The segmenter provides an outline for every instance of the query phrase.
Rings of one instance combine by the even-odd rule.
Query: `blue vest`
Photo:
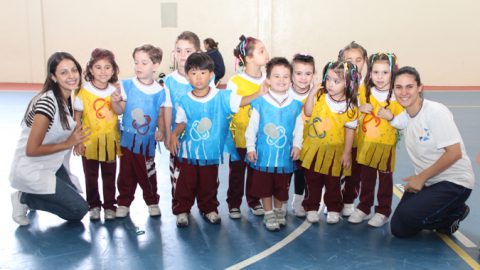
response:
[[[151,157],[155,156],[155,134],[160,106],[165,102],[165,90],[154,94],[147,94],[138,89],[132,80],[128,79],[129,80],[121,80],[122,86],[127,96],[127,100],[122,120],[122,131],[120,145],[129,149],[137,154],[147,155]]]
[[[176,123],[175,123],[177,107],[179,106],[179,102],[185,95],[193,90],[193,86],[190,84],[185,84],[176,80],[175,80],[174,76],[167,76],[164,81],[165,86],[169,89],[170,93],[171,100],[172,106],[172,126],[170,127],[165,127],[167,128],[171,128],[171,132],[175,129]]]
[[[231,91],[227,90],[220,90],[212,99],[205,103],[203,103],[193,100],[190,96],[186,95],[180,100],[179,104],[186,113],[187,123],[184,135],[181,140],[182,146],[179,153],[179,158],[183,157],[184,149],[184,145],[186,146],[187,158],[189,163],[202,166],[223,163],[223,153],[229,153],[232,160],[238,160],[239,158],[229,129],[232,112],[230,106],[230,101]]]
[[[253,100],[251,105],[259,114],[260,118],[256,144],[257,157],[257,161],[254,163],[249,162],[247,157],[246,161],[253,169],[271,173],[292,173],[295,168],[295,164],[291,157],[291,152],[293,145],[293,132],[295,127],[296,119],[301,113],[302,105],[300,101],[293,100],[287,107],[279,108],[271,104],[263,97]]]

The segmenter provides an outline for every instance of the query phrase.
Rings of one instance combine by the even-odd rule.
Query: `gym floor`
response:
[[[453,113],[463,138],[477,178],[475,188],[467,202],[471,209],[470,216],[461,223],[460,230],[450,237],[426,231],[411,239],[397,239],[391,235],[388,224],[381,228],[371,228],[365,223],[358,225],[349,224],[345,219],[334,225],[328,225],[323,214],[320,223],[313,225],[294,216],[289,209],[286,227],[278,232],[269,232],[263,227],[262,218],[250,213],[243,203],[241,220],[229,220],[226,199],[228,164],[220,167],[219,209],[222,220],[221,225],[212,225],[203,220],[195,205],[192,210],[190,226],[186,228],[176,228],[176,218],[171,211],[171,189],[168,166],[168,155],[165,150],[156,157],[157,173],[162,214],[161,218],[150,218],[139,187],[128,218],[110,221],[91,222],[87,216],[79,223],[68,223],[51,214],[39,211],[29,213],[31,226],[19,227],[11,218],[10,193],[14,191],[10,186],[8,179],[11,162],[20,131],[20,122],[29,101],[35,93],[28,90],[20,91],[12,89],[0,91],[0,115],[4,115],[1,122],[0,159],[1,166],[0,199],[3,228],[0,232],[0,269],[171,269],[409,269],[480,269],[479,243],[480,239],[480,195],[478,179],[480,175],[480,125],[476,116],[480,115],[480,91],[428,91],[425,96],[448,106]],[[402,179],[413,174],[402,140],[398,146],[396,170],[394,174],[394,209],[402,194]],[[82,166],[80,157],[72,157],[72,171],[83,180]]]

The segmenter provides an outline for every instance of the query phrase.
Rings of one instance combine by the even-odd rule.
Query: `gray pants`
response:
[[[46,211],[54,214],[68,221],[80,221],[89,210],[88,204],[82,196],[80,195],[71,181],[65,168],[62,165],[56,173],[56,188],[54,194],[36,194],[22,193],[21,202],[27,205],[30,209]]]

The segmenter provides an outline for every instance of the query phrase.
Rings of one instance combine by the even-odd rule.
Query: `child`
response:
[[[358,137],[358,144],[357,161],[359,165],[361,186],[360,203],[347,221],[354,223],[360,223],[370,214],[370,210],[374,202],[375,185],[378,173],[379,184],[377,194],[378,205],[375,209],[375,215],[369,220],[368,225],[375,227],[381,227],[387,222],[391,212],[391,208],[393,181],[392,177],[395,163],[395,159],[397,136],[397,129],[402,129],[406,127],[408,118],[402,107],[395,99],[391,82],[392,75],[397,69],[397,59],[395,55],[390,53],[378,53],[370,56],[365,84],[365,88],[361,88],[359,92],[359,109],[362,114],[360,118],[360,127]]]
[[[85,78],[86,82],[78,92],[74,104],[75,111],[74,116],[77,123],[81,122],[83,126],[88,127],[92,132],[87,142],[75,146],[74,153],[78,155],[82,155],[82,160],[85,177],[86,187],[86,195],[90,210],[90,220],[96,220],[100,219],[100,213],[102,205],[98,189],[98,172],[100,166],[101,170],[103,183],[104,215],[105,220],[111,220],[115,218],[116,205],[115,194],[116,188],[115,184],[116,176],[116,159],[120,152],[120,135],[117,126],[118,118],[111,106],[111,94],[117,89],[111,84],[117,82],[119,69],[112,51],[97,48],[91,53],[91,57],[87,65],[85,72]]]
[[[358,130],[356,130],[352,150],[352,161],[351,176],[345,176],[341,181],[345,183],[342,192],[344,205],[342,211],[342,216],[349,216],[353,213],[355,208],[353,203],[358,196],[360,191],[360,173],[358,164],[356,161],[358,138]],[[346,46],[339,52],[338,59],[340,61],[348,61],[356,65],[359,76],[361,77],[359,89],[364,88],[362,73],[364,66],[368,59],[367,52],[364,47],[353,41]]]
[[[136,77],[121,81],[121,92],[117,89],[112,95],[112,103],[114,111],[118,114],[123,114],[122,127],[123,129],[120,142],[122,155],[120,159],[120,171],[118,181],[119,195],[117,199],[118,203],[116,217],[126,217],[129,212],[129,207],[134,198],[135,190],[138,183],[143,190],[143,198],[148,206],[149,216],[160,216],[161,212],[158,204],[157,183],[154,158],[155,154],[156,141],[163,140],[164,125],[162,112],[159,107],[165,102],[165,92],[162,88],[154,79],[155,73],[158,69],[162,59],[162,53],[161,49],[148,44],[135,48],[133,55],[135,63],[135,71]]]
[[[214,61],[205,53],[193,53],[187,59],[185,69],[189,82],[195,88],[182,98],[177,109],[176,120],[177,125],[172,134],[170,147],[173,155],[177,155],[177,148],[181,148],[178,152],[179,164],[179,174],[174,189],[175,202],[172,206],[173,212],[177,217],[177,226],[181,227],[188,226],[188,215],[196,198],[200,211],[207,221],[213,224],[221,223],[217,208],[218,202],[216,197],[218,186],[218,164],[223,162],[223,153],[225,152],[238,159],[229,128],[230,123],[229,116],[238,110],[240,106],[248,104],[256,95],[244,97],[234,94],[230,91],[220,91],[214,87],[210,87],[209,83],[213,77]],[[181,140],[181,146],[177,137],[185,132]]]
[[[314,84],[315,64],[313,56],[306,54],[299,54],[294,55],[292,62],[293,71],[292,80],[292,86],[289,90],[289,95],[294,99],[304,103],[311,89],[319,87]],[[294,172],[294,195],[292,203],[293,213],[298,217],[305,217],[306,213],[302,205],[304,197],[305,181],[304,170],[300,165]],[[308,117],[306,117],[302,109],[302,117],[304,120],[304,127],[308,125]],[[307,134],[305,127],[304,129],[304,139]]]
[[[323,187],[326,188],[324,199],[328,210],[327,223],[332,224],[338,223],[342,206],[340,175],[348,175],[351,163],[351,152],[354,134],[357,123],[357,93],[359,78],[355,65],[349,62],[338,61],[328,63],[323,70],[322,90],[318,96],[318,90],[314,88],[310,93],[305,104],[305,114],[310,117],[305,141],[300,158],[305,169],[306,188],[303,206],[307,212],[307,220],[313,224],[319,221],[318,211]]]
[[[236,161],[230,161],[229,187],[227,193],[227,201],[229,209],[229,217],[233,219],[237,219],[241,218],[240,206],[245,189],[246,191],[247,203],[254,215],[264,215],[264,210],[258,198],[253,197],[250,193],[250,189],[251,179],[249,175],[249,170],[245,161],[246,152],[245,131],[249,122],[250,109],[250,105],[242,107],[234,116],[233,115],[231,129],[237,151],[240,156],[240,160]],[[240,66],[244,68],[243,72],[230,78],[227,84],[227,89],[231,89],[235,93],[242,96],[248,96],[258,91],[266,77],[261,69],[268,61],[268,53],[263,43],[259,40],[252,37],[246,37],[242,35],[240,38],[240,42],[234,50],[234,54]],[[246,188],[245,185],[245,173],[247,174],[246,179]]]
[[[292,65],[284,58],[277,57],[270,60],[266,65],[267,73],[266,81],[270,88],[267,95],[252,102],[251,117],[245,135],[248,157],[248,163],[252,170],[252,184],[251,189],[252,195],[261,198],[265,210],[264,223],[267,230],[274,231],[286,225],[285,212],[282,208],[283,202],[288,200],[288,192],[290,179],[295,166],[294,161],[298,159],[302,145],[303,135],[302,103],[291,98],[288,93],[291,82]]]

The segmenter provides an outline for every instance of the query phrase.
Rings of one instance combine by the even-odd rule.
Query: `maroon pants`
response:
[[[251,193],[255,196],[262,198],[267,198],[273,196],[277,199],[281,201],[288,201],[289,196],[288,193],[290,181],[292,174],[290,173],[287,174],[283,173],[271,173],[259,171],[252,168],[250,172],[252,176]]]
[[[306,211],[318,211],[324,185],[326,189],[324,196],[324,201],[327,207],[329,212],[340,212],[343,207],[342,198],[340,177],[333,176],[329,175],[321,174],[313,170],[314,166],[312,162],[312,168],[305,170],[306,187],[304,200],[302,204]]]
[[[83,170],[85,175],[86,191],[86,195],[88,204],[90,209],[97,207],[102,207],[105,209],[109,209],[114,210],[117,208],[115,207],[116,201],[115,196],[116,188],[115,184],[116,176],[116,160],[109,162],[101,162],[97,160],[89,160],[82,156]],[[104,201],[103,206],[100,198],[98,186],[99,168],[101,169],[101,173],[103,186],[103,197]]]
[[[156,171],[154,157],[147,157],[141,154],[135,154],[127,148],[121,147],[122,155],[120,158],[120,171],[118,179],[118,184],[119,196],[117,197],[118,205],[125,206],[129,206],[133,200],[137,184],[143,189],[143,197],[147,205],[158,204],[160,196],[157,193],[157,186]]]
[[[252,181],[251,176],[251,170],[245,162],[246,150],[245,148],[237,148],[238,153],[241,159],[237,161],[230,161],[229,166],[230,166],[229,179],[229,185],[227,193],[227,201],[229,209],[236,208],[240,208],[243,196],[245,190],[248,207],[253,208],[260,204],[259,198],[252,195],[251,192],[251,185]],[[246,173],[246,182],[245,179],[245,171]],[[246,188],[245,185],[245,181],[246,183]]]
[[[357,152],[357,148],[353,148],[352,151],[352,163],[351,176],[348,176],[344,177],[344,189],[342,190],[343,198],[343,203],[346,204],[353,204],[355,200],[358,196],[360,193],[360,169],[359,165],[356,161]]]
[[[357,207],[359,209],[365,213],[370,215],[371,209],[374,203],[375,189],[377,174],[378,171],[379,186],[378,184],[377,198],[378,206],[375,207],[375,212],[382,214],[388,217],[391,213],[391,207],[393,191],[393,172],[382,172],[374,168],[360,164],[361,191],[360,196],[360,202]]]
[[[206,214],[213,211],[218,213],[217,208],[219,204],[217,200],[217,192],[219,184],[218,179],[218,165],[211,165],[203,166],[188,164],[187,160],[184,159],[183,161],[178,163],[179,173],[174,185],[174,193],[172,206],[173,214],[177,215],[181,213],[189,213],[194,203],[196,197],[198,207],[201,213]]]

